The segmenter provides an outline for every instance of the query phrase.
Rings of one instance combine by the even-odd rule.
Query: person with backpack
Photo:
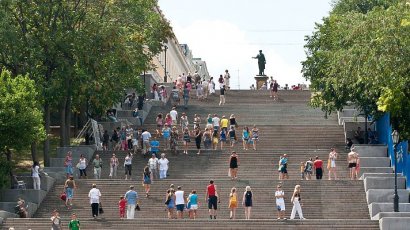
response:
[[[175,106],[180,104],[179,91],[176,87],[177,86],[173,86],[173,88],[171,92],[173,103]]]
[[[306,160],[305,167],[305,179],[307,180],[311,180],[311,178],[313,171],[313,161],[311,157],[310,160],[309,158],[307,162]]]

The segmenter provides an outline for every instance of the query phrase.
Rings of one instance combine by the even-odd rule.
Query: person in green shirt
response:
[[[69,223],[68,228],[69,226],[69,230],[80,230],[80,222],[77,218],[76,214],[74,212],[71,217],[72,218],[70,222]]]
[[[100,179],[101,177],[101,169],[103,162],[102,164],[102,159],[100,158],[98,154],[95,157],[95,158],[92,163],[92,164],[94,168],[94,178],[96,179]]]

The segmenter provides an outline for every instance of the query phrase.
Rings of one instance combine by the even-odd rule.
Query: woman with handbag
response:
[[[165,205],[166,205],[166,209],[168,213],[168,219],[174,219],[175,200],[175,198],[174,189],[168,189],[167,191]]]
[[[66,181],[64,186],[66,197],[65,204],[68,210],[72,209],[72,202],[74,193],[74,189],[77,188],[76,184],[74,180],[74,177],[71,175]]]

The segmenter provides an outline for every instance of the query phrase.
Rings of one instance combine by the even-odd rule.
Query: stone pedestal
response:
[[[267,84],[268,76],[264,75],[257,75],[254,77],[256,81],[256,85],[255,86],[258,91],[262,86],[265,83],[268,88]]]

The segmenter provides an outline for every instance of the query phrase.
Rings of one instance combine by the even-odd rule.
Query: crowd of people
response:
[[[317,180],[321,180],[323,176],[324,170],[324,162],[318,157],[320,156],[315,156],[315,158],[310,158],[305,162],[300,162],[300,180],[311,180],[313,174]],[[347,163],[349,170],[349,178],[352,180],[357,180],[360,173],[360,159],[359,155],[355,150],[354,146],[352,146],[351,151],[347,155]],[[337,164],[338,154],[335,148],[331,148],[328,156],[326,169],[328,170],[328,180],[338,180],[337,173]],[[287,154],[283,154],[280,158],[278,164],[278,168],[279,180],[289,179],[288,172],[288,168],[289,160]]]
[[[200,204],[197,191],[193,189],[190,194],[186,196],[180,185],[175,190],[172,184],[166,192],[165,204],[169,219],[184,218],[184,212],[188,212],[188,218],[195,219],[198,217],[198,208]],[[167,171],[169,161],[165,158],[165,154],[161,154],[161,159],[157,159],[153,153],[142,173],[142,181],[145,191],[145,196],[149,198],[150,185],[154,179],[163,179],[167,177],[166,169]],[[131,186],[129,191],[119,198],[119,214],[121,218],[133,219],[138,205],[138,193],[134,190],[134,186]],[[318,180],[322,179],[323,171],[323,161],[316,156],[314,162],[311,157],[305,162],[301,162],[301,179],[310,180],[313,173]],[[216,219],[220,197],[215,183],[211,180],[206,190],[205,201],[208,206],[210,219]],[[101,203],[100,201],[101,193],[94,184],[89,193],[91,208],[93,217],[97,218],[101,208]],[[301,206],[300,185],[296,185],[291,201],[293,208],[291,214],[290,219],[294,219],[297,212],[300,219],[304,219]],[[347,157],[351,180],[357,179],[359,164],[359,157],[352,147]],[[65,203],[68,209],[71,210],[74,190],[77,186],[72,175],[69,175],[64,187],[66,196]],[[330,181],[332,177],[337,180],[336,163],[339,154],[332,147],[327,161],[328,177]],[[251,188],[247,186],[242,197],[242,203],[245,213],[245,219],[250,219],[251,215],[253,195]],[[285,219],[284,214],[285,209],[284,194],[281,183],[279,184],[275,193],[276,201],[276,205],[278,212],[278,219]],[[234,186],[228,197],[228,205],[230,212],[230,218],[235,219],[239,201],[237,190]],[[240,164],[239,158],[236,152],[232,150],[229,160],[229,176],[233,180],[237,180],[237,171]],[[286,154],[280,157],[279,166],[279,180],[289,179],[287,168],[288,163],[289,165],[288,155]],[[133,154],[129,153],[124,160],[124,164],[126,172],[125,179],[131,179],[131,162]],[[114,153],[110,165],[118,165],[118,160]],[[70,151],[67,155],[68,159],[72,156]]]
[[[195,114],[191,121],[192,121],[192,127],[190,120],[184,112],[180,117],[174,106],[171,111],[164,116],[161,112],[156,116],[156,125],[157,127],[154,138],[158,140],[162,139],[165,146],[165,150],[171,149],[175,153],[181,141],[182,143],[183,154],[188,154],[188,146],[192,139],[195,143],[198,156],[201,152],[201,149],[219,149],[223,150],[227,147],[233,148],[238,141],[237,133],[238,125],[235,115],[231,114],[228,119],[224,114],[221,118],[216,114],[208,114],[208,115],[204,122],[200,115]],[[246,126],[243,127],[242,134],[242,142],[244,150],[248,150],[252,144],[253,149],[256,150],[258,139],[259,141],[259,129],[254,125],[251,130]]]
[[[190,119],[184,111],[179,115],[177,108],[183,98],[183,107],[187,108],[192,88],[196,89],[196,98],[203,101],[210,95],[215,94],[215,83],[213,78],[206,80],[199,77],[198,72],[193,75],[189,73],[186,77],[183,73],[175,82],[169,98],[174,106],[169,112],[158,113],[155,120],[156,130],[137,129],[130,126],[117,127],[110,135],[106,129],[102,135],[103,150],[128,151],[124,159],[118,159],[114,151],[109,161],[109,178],[118,178],[118,169],[120,165],[124,165],[124,180],[132,180],[132,162],[135,155],[140,153],[149,158],[146,165],[140,174],[146,197],[150,197],[151,184],[154,180],[167,178],[169,165],[169,161],[164,153],[160,153],[160,146],[164,146],[163,150],[170,150],[172,154],[178,152],[188,155],[192,142],[196,148],[196,154],[200,155],[202,150],[226,150],[230,152],[228,177],[232,180],[238,180],[239,157],[235,150],[238,142],[245,152],[250,149],[257,150],[260,132],[256,125],[251,128],[247,126],[239,127],[235,114],[227,115],[210,114],[204,119],[197,113]],[[87,179],[87,169],[91,169],[95,179],[100,179],[104,161],[97,155],[90,163],[82,153],[78,162],[73,162],[72,152],[69,150],[64,161],[65,172],[67,177],[62,193],[63,199],[67,209],[71,210],[73,206],[74,191],[78,188],[74,178],[74,170],[78,169],[79,179]],[[175,190],[172,184],[165,194],[165,205],[169,219],[183,218],[186,211],[188,218],[195,219],[199,216],[198,209],[201,204],[197,190],[192,190],[187,196],[180,185]],[[226,196],[230,213],[230,218],[235,219],[240,200],[237,193],[238,189],[233,187],[230,193],[219,195],[217,187],[212,179],[206,189],[205,202],[208,207],[210,219],[216,219],[221,196]],[[135,215],[135,210],[139,210],[139,196],[133,185],[118,201],[119,218],[133,219]],[[318,181],[323,178],[324,168],[324,162],[317,156],[300,163],[300,180],[311,180],[313,174]],[[94,183],[89,193],[91,214],[95,219],[103,212],[101,201],[101,192]],[[359,155],[355,152],[352,142],[351,149],[347,156],[350,180],[358,179],[360,168]],[[337,171],[338,153],[332,147],[327,160],[328,180],[338,180]],[[245,186],[241,201],[245,214],[245,219],[250,219],[254,196],[250,186]],[[300,185],[296,185],[291,200],[293,207],[290,219],[294,219],[297,212],[300,219],[304,219],[302,212]],[[278,219],[284,219],[285,203],[285,196],[280,183],[275,193],[276,205],[278,212]],[[227,69],[224,75],[220,75],[218,80],[220,92],[220,106],[225,105],[225,91],[230,89],[229,84],[229,73]],[[287,154],[283,154],[279,159],[278,168],[279,180],[289,180],[288,169],[289,159]],[[162,101],[166,103],[168,95],[165,87],[154,84],[151,92],[154,99]],[[278,94],[279,84],[271,78],[269,82],[270,96],[274,101],[278,100]],[[38,163],[34,163],[32,170],[33,180],[35,189],[40,189],[40,181],[37,177],[40,169]],[[56,209],[51,218],[53,229],[61,229],[61,220]],[[79,229],[80,223],[74,212],[68,229]],[[131,108],[136,99],[135,95],[127,96],[126,105]],[[133,113],[134,117],[140,118],[137,107]],[[25,210],[24,204],[20,204],[21,210]]]
[[[171,91],[169,95],[164,85],[160,85],[158,86],[155,82],[151,87],[151,96],[153,100],[162,101],[164,105],[167,103],[168,97],[170,95],[170,99],[173,105],[177,106],[181,105],[181,99],[182,99],[184,108],[187,108],[189,100],[191,97],[190,93],[192,89],[196,89],[196,93],[195,96],[197,100],[202,101],[207,99],[211,95],[215,95],[217,89],[219,88],[219,92],[220,98],[219,105],[222,106],[225,104],[225,94],[227,90],[230,90],[230,75],[228,70],[226,70],[224,75],[221,74],[216,83],[213,77],[208,78],[210,79],[201,78],[197,71],[192,75],[189,73],[186,75],[183,73],[177,77],[177,79],[173,82],[173,86]]]

